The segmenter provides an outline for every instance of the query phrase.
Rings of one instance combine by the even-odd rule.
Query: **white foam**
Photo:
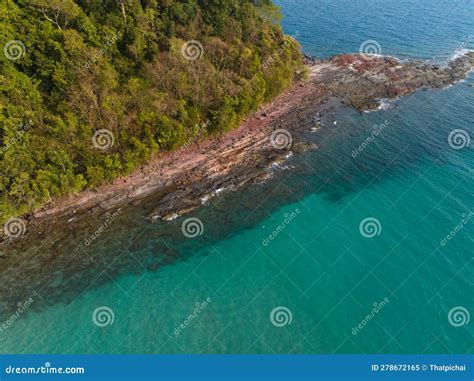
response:
[[[173,213],[169,216],[165,216],[167,217],[163,218],[164,221],[170,221],[174,220],[180,216],[176,213]]]
[[[400,98],[398,97],[394,99],[393,100],[384,98],[378,100],[379,104],[379,105],[376,109],[364,110],[364,113],[369,113],[378,111],[383,110],[390,109],[394,107],[394,101],[395,101]]]
[[[389,109],[393,107],[393,101],[392,101],[388,99],[381,99],[380,102],[380,106],[379,104],[378,110],[382,110]]]
[[[271,169],[275,171],[280,171],[293,169],[296,167],[292,165],[288,165],[281,163],[283,162],[275,162],[271,164]]]
[[[455,50],[452,54],[448,59],[447,61],[450,62],[454,61],[457,59],[462,57],[471,52],[473,52],[473,50],[464,48],[460,48],[460,49]]]

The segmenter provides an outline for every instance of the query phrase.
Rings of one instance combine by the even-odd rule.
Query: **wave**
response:
[[[378,107],[374,109],[364,110],[363,113],[369,113],[376,112],[382,110],[390,109],[394,107],[395,107],[395,101],[396,101],[402,97],[396,97],[398,98],[390,99],[385,98],[379,99],[378,98],[378,103],[379,103]]]
[[[457,59],[462,57],[471,52],[474,52],[474,50],[465,48],[461,48],[457,49],[448,57],[447,62],[451,62],[456,60]]]

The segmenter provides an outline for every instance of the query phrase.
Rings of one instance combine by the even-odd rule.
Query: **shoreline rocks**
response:
[[[298,154],[318,148],[305,137],[305,132],[311,131],[315,133],[322,127],[321,116],[339,102],[361,112],[378,109],[381,99],[396,99],[421,89],[446,87],[463,79],[474,66],[474,52],[470,52],[441,67],[417,61],[401,62],[392,57],[345,54],[322,60],[305,56],[309,77],[305,82],[297,83],[273,102],[246,119],[238,130],[212,140],[200,142],[177,152],[163,154],[131,176],[119,179],[94,191],[86,191],[76,196],[67,197],[47,206],[35,213],[24,217],[29,230],[44,230],[46,226],[62,220],[74,225],[75,220],[93,217],[126,205],[139,206],[142,200],[152,196],[156,201],[156,207],[146,215],[152,221],[167,221],[191,212],[201,206],[203,202],[224,192],[241,188],[267,179],[273,163],[284,161],[290,150]],[[271,145],[272,134],[285,130],[292,143],[283,149]],[[1,231],[0,242],[11,242]],[[316,114],[316,121],[308,117]]]
[[[5,239],[0,246],[0,273],[4,284],[14,284],[16,287],[4,287],[0,293],[0,306],[4,312],[16,310],[18,302],[35,294],[35,303],[32,309],[41,309],[52,301],[68,303],[89,286],[92,278],[96,287],[124,274],[139,273],[146,269],[151,271],[184,259],[176,243],[187,245],[183,238],[181,222],[175,218],[191,214],[210,200],[228,192],[243,191],[252,184],[264,182],[285,168],[285,163],[290,156],[318,149],[320,129],[340,128],[341,122],[334,126],[334,109],[342,103],[356,107],[360,112],[378,107],[380,98],[394,99],[421,89],[445,86],[461,80],[474,65],[474,54],[462,57],[445,67],[435,68],[420,62],[401,63],[392,58],[376,57],[369,63],[361,56],[353,55],[321,61],[314,61],[308,66],[309,78],[304,82],[297,83],[273,102],[246,119],[239,129],[209,141],[202,141],[173,153],[162,154],[134,174],[98,189],[56,201],[34,214],[27,217],[26,233],[15,239]],[[225,217],[230,206],[214,201],[213,207],[198,212],[227,228],[233,222]],[[250,209],[255,208],[255,199],[242,197],[242,207]],[[198,238],[190,244],[193,251],[199,242]],[[257,210],[251,217],[256,221],[260,218]],[[238,221],[239,225],[253,222]],[[274,138],[278,132],[283,133],[280,137]]]

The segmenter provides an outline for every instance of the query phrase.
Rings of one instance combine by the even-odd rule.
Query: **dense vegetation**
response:
[[[279,23],[279,11],[267,0],[0,0],[0,192],[0,221],[30,211],[55,198],[101,184],[133,170],[160,150],[173,150],[196,139],[215,133],[222,133],[236,126],[243,117],[287,87],[301,68],[301,58],[296,41],[283,35]],[[97,131],[109,130],[111,134],[97,137]]]

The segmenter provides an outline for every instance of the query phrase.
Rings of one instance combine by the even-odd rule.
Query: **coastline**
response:
[[[349,106],[354,99],[358,101],[360,112],[378,107],[378,101],[393,93],[393,88],[400,88],[404,96],[417,91],[419,82],[439,88],[463,78],[474,65],[474,55],[460,59],[452,71],[442,72],[411,62],[399,69],[399,63],[393,59],[380,57],[370,64],[371,69],[361,73],[350,65],[364,63],[359,55],[346,56],[346,65],[339,65],[330,60],[321,61],[311,60],[307,62],[309,77],[305,82],[295,84],[273,102],[246,119],[239,128],[222,137],[195,143],[176,153],[164,153],[132,176],[120,179],[96,192],[88,191],[46,207],[28,220],[24,234],[15,239],[4,239],[0,246],[0,272],[4,279],[16,287],[3,288],[1,306],[6,311],[15,311],[18,301],[26,300],[32,295],[36,296],[32,309],[42,309],[51,300],[68,303],[89,287],[91,276],[96,280],[94,286],[104,284],[120,274],[141,272],[145,269],[154,272],[157,268],[183,260],[186,245],[192,245],[193,250],[202,240],[183,241],[182,221],[171,221],[179,216],[207,218],[222,218],[228,212],[228,206],[197,209],[209,199],[237,189],[241,193],[260,193],[259,189],[249,189],[251,184],[264,182],[272,176],[284,176],[280,169],[287,157],[319,148],[316,144],[324,145],[320,137],[340,126],[334,124],[333,110],[343,104]],[[273,133],[284,130],[291,135],[282,134],[275,147],[270,143]],[[398,80],[389,81],[387,75],[392,70],[399,70]],[[251,223],[261,217],[256,213],[238,224]],[[255,207],[254,201],[242,196],[243,204],[251,208]],[[226,228],[233,220],[217,220]],[[415,74],[420,76],[414,86],[412,78]],[[141,250],[136,258],[137,249],[149,246],[147,250]],[[39,292],[48,294],[48,300],[42,298]],[[228,195],[235,199],[241,195]],[[343,82],[338,79],[345,75]]]
[[[361,112],[376,110],[383,99],[393,100],[410,94],[420,89],[447,87],[463,79],[474,66],[474,52],[468,52],[449,63],[446,68],[418,61],[402,62],[392,57],[349,54],[332,57],[322,61],[305,57],[308,79],[294,84],[271,103],[266,105],[243,121],[239,128],[222,136],[196,142],[178,151],[160,153],[149,163],[130,175],[118,178],[113,183],[101,186],[95,190],[86,190],[74,196],[65,197],[45,206],[27,217],[28,229],[40,229],[54,219],[60,218],[72,223],[77,219],[111,212],[126,205],[137,205],[148,196],[159,194],[157,206],[147,216],[152,221],[168,221],[191,212],[220,193],[264,181],[273,174],[268,170],[275,164],[282,163],[291,152],[299,153],[318,148],[304,136],[310,131],[315,132],[322,127],[319,118],[340,102]],[[10,241],[0,235],[0,242]]]
[[[85,190],[76,195],[64,197],[39,209],[28,217],[30,223],[39,223],[54,216],[68,216],[73,219],[76,214],[88,212],[93,213],[98,210],[106,211],[127,204],[132,204],[158,191],[169,193],[183,189],[183,185],[190,180],[196,180],[196,176],[207,177],[211,179],[217,179],[232,172],[237,165],[250,164],[245,154],[251,154],[263,149],[267,142],[272,153],[266,158],[273,162],[283,161],[288,152],[286,149],[282,150],[272,148],[268,141],[271,131],[271,125],[278,122],[279,118],[290,113],[304,99],[316,99],[321,96],[318,92],[314,92],[312,88],[298,82],[279,96],[271,103],[264,106],[244,120],[238,128],[221,136],[195,142],[177,151],[159,153],[147,164],[141,167],[132,174],[118,178],[110,184],[103,185],[94,190]],[[167,216],[163,216],[162,220],[168,220]],[[226,160],[232,156],[232,160]],[[202,169],[205,164],[206,170]],[[207,196],[212,197],[212,193]]]

